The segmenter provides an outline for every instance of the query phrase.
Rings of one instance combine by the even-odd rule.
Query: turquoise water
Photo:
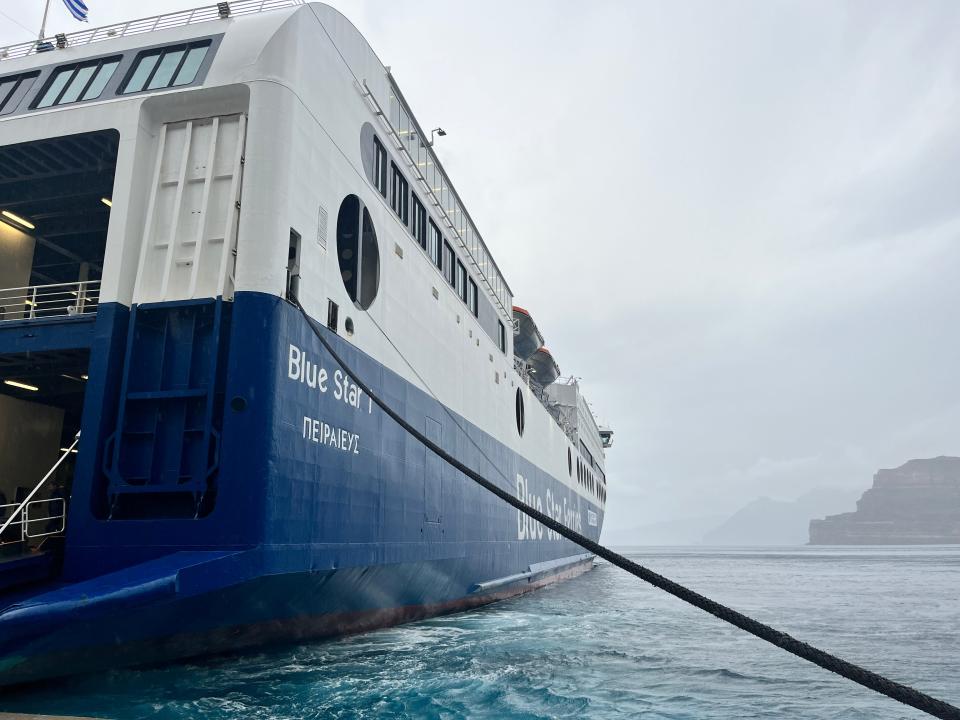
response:
[[[52,683],[49,687],[0,697],[1,710],[86,715],[108,718],[209,719],[246,718],[628,718],[668,719],[759,718],[919,718],[924,716],[805,663],[681,603],[609,565],[603,563],[590,573],[552,588],[476,611],[340,640],[146,670],[128,670]],[[837,654],[960,705],[960,548],[870,548],[692,549],[638,548],[624,554],[710,596]]]

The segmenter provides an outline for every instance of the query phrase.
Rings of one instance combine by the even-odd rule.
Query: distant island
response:
[[[814,545],[859,545],[960,544],[960,457],[942,457],[911,460],[896,469],[881,469],[874,476],[873,486],[857,500],[857,511],[811,520],[809,528],[809,544]]]

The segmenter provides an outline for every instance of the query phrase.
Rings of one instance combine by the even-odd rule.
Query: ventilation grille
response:
[[[327,248],[327,236],[328,214],[323,205],[320,205],[318,211],[317,243],[325,252]]]

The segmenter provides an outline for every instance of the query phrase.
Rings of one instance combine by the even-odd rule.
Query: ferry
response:
[[[613,432],[600,428],[575,379],[563,379],[530,310],[521,308],[434,150],[437,133],[420,126],[389,70],[349,20],[327,5],[290,0],[241,0],[53,37],[0,49],[0,685],[355,633],[480,606],[589,571],[594,557],[515,510],[445,463],[378,409],[357,383],[358,378],[426,437],[499,486],[593,540],[600,538],[606,499],[605,455]],[[320,337],[344,360],[339,366]]]

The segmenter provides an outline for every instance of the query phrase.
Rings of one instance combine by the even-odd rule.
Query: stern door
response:
[[[232,301],[246,121],[246,115],[237,114],[164,124],[159,136],[134,296],[134,304],[217,297]]]

